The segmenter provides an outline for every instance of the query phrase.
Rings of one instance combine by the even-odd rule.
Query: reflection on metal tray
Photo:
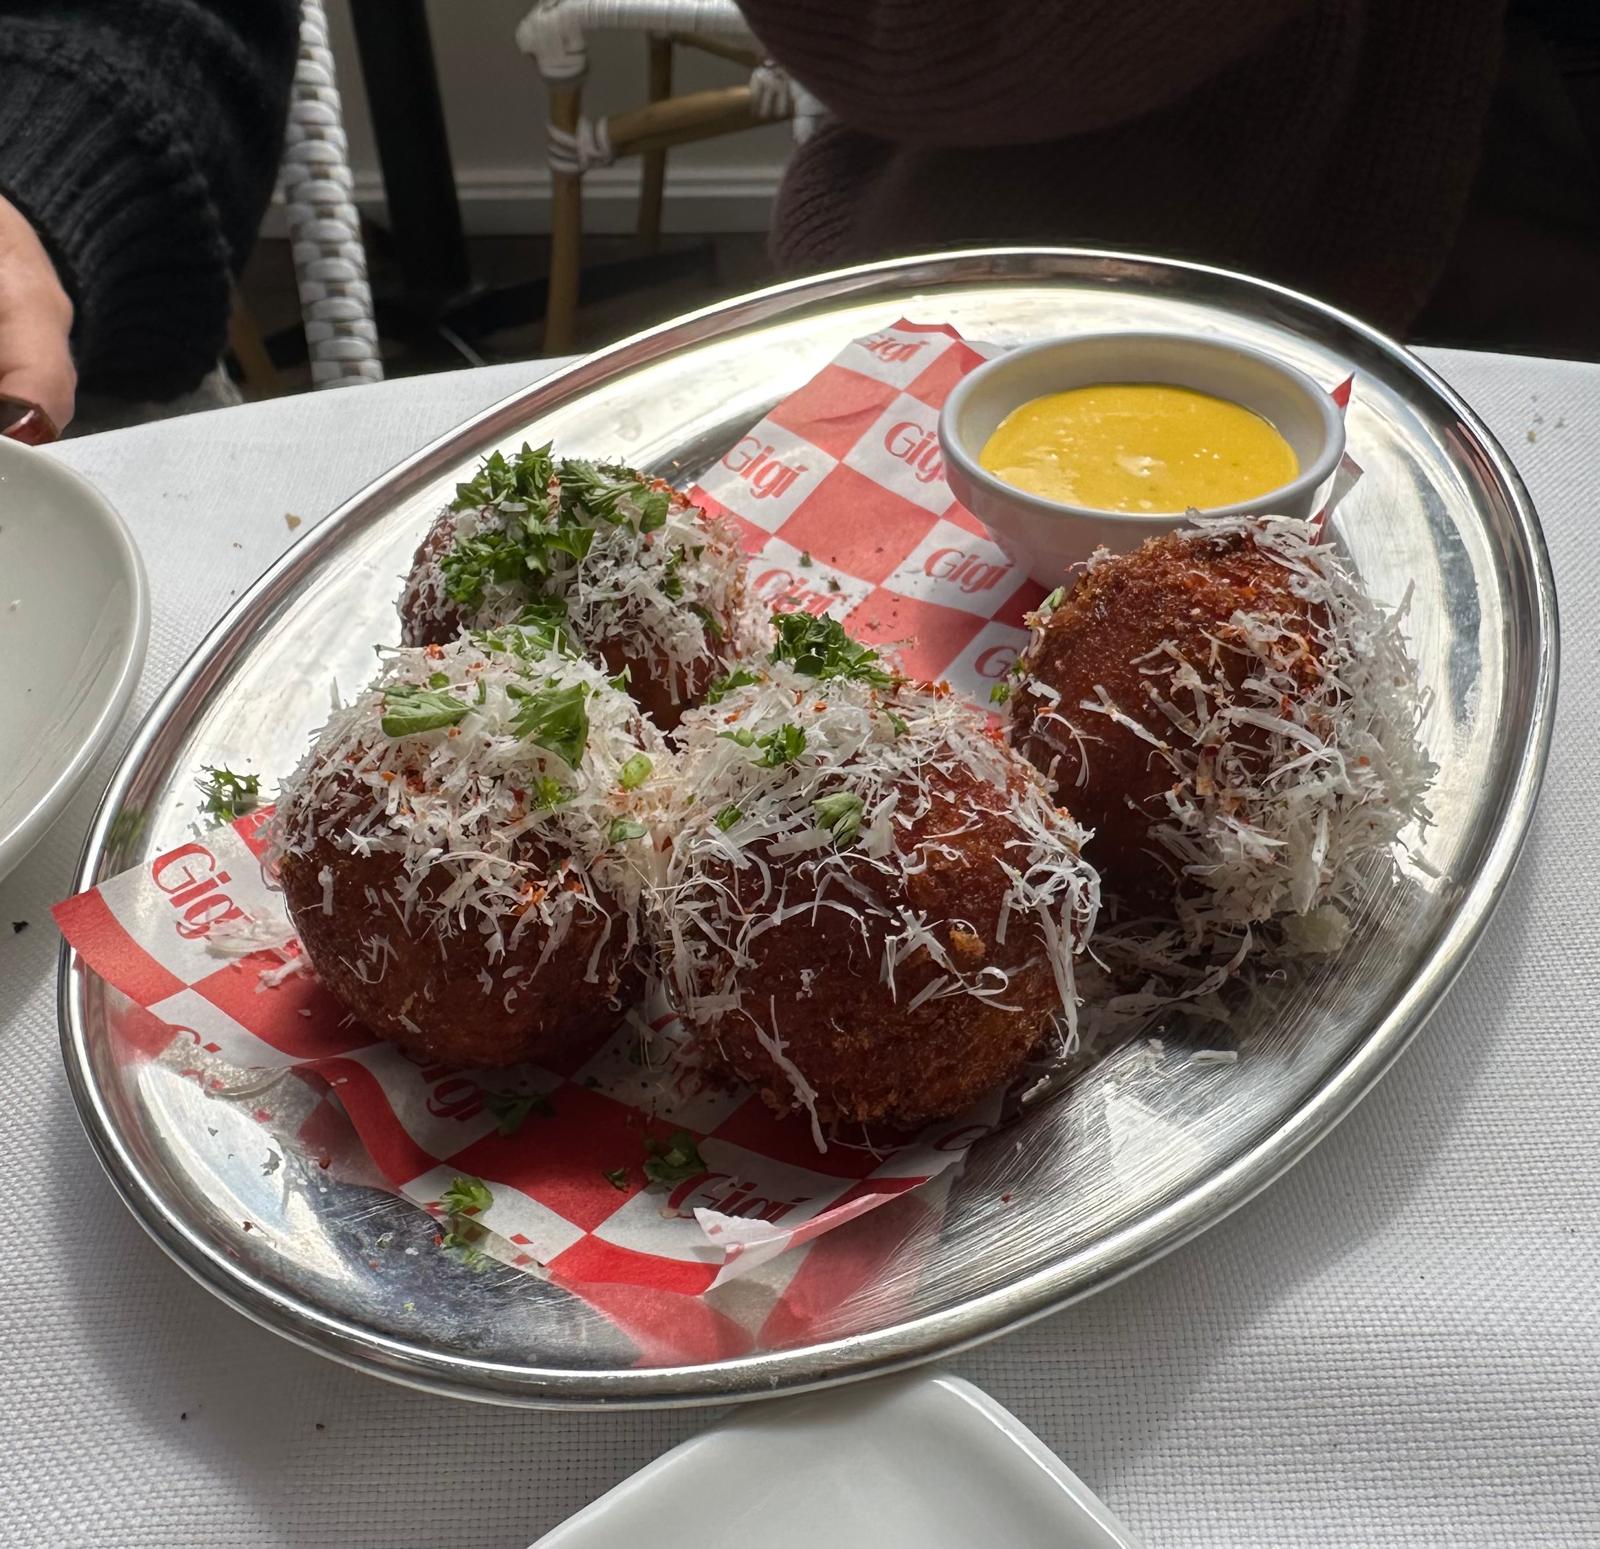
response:
[[[1010,344],[1071,331],[1157,327],[1213,333],[1273,352],[1328,386],[1355,371],[1348,444],[1365,475],[1336,513],[1336,533],[1375,595],[1391,602],[1414,586],[1409,628],[1433,701],[1423,734],[1439,769],[1435,828],[1412,838],[1416,863],[1403,887],[1375,895],[1344,955],[1261,1006],[1237,1036],[1237,1063],[1193,1062],[1180,1038],[1119,1049],[975,1151],[937,1227],[895,1247],[875,1290],[837,1307],[807,1343],[688,1366],[656,1366],[584,1301],[532,1275],[472,1272],[429,1247],[434,1227],[421,1213],[375,1190],[334,1182],[291,1155],[266,1177],[249,1109],[212,1101],[163,1062],[121,1063],[112,1048],[119,999],[68,950],[62,955],[61,1022],[68,1073],[91,1136],[118,1187],[147,1228],[202,1282],[252,1317],[312,1347],[366,1369],[446,1393],[530,1405],[719,1402],[866,1376],[981,1339],[1098,1288],[1209,1226],[1293,1163],[1351,1107],[1418,1029],[1463,962],[1505,883],[1528,825],[1543,768],[1556,680],[1555,598],[1542,538],[1521,482],[1481,424],[1434,375],[1393,343],[1300,295],[1220,271],[1139,257],[1064,250],[991,250],[873,265],[775,288],[663,326],[544,379],[423,450],[329,518],[237,604],[155,707],[112,784],[86,845],[80,888],[148,857],[151,840],[183,830],[195,767],[245,758],[265,770],[290,769],[325,710],[330,678],[351,690],[371,673],[371,642],[393,637],[395,585],[433,512],[481,453],[530,438],[618,455],[686,484],[850,338],[900,316],[951,323],[968,337]],[[370,1247],[387,1232],[389,1250],[375,1271]]]

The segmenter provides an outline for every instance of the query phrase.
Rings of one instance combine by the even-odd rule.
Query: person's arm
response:
[[[0,197],[0,399],[12,398],[42,409],[57,430],[65,427],[73,412],[76,375],[69,344],[74,309],[50,259],[29,222],[11,205]]]
[[[0,344],[0,395],[71,402],[71,365],[88,386],[157,399],[190,389],[217,362],[225,343],[232,277],[247,255],[277,171],[298,33],[296,0],[0,0]],[[61,361],[64,328],[71,328],[71,359]]]
[[[976,146],[1034,143],[1107,127],[1169,104],[1257,47],[1311,0],[739,0],[740,8],[770,54],[848,127],[905,145]]]

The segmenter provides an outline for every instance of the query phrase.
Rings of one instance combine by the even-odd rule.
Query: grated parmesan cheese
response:
[[[386,910],[411,934],[475,942],[484,955],[479,981],[487,995],[494,983],[489,969],[535,920],[546,929],[545,959],[557,953],[579,907],[606,919],[605,939],[630,952],[638,941],[643,900],[659,869],[653,839],[672,761],[663,739],[598,667],[575,659],[492,648],[464,638],[448,646],[386,650],[377,680],[327,721],[299,766],[284,782],[267,834],[266,870],[272,875],[286,854],[309,855],[321,840],[352,856],[394,855],[402,865],[389,887],[366,891],[375,926]],[[533,697],[562,694],[580,702],[587,729],[575,767],[517,725]],[[402,735],[385,734],[383,722],[411,691],[432,694],[435,702],[463,709],[450,723]],[[369,983],[380,977],[397,948],[382,930],[363,934],[363,962],[350,969]],[[650,777],[623,790],[622,765],[641,750],[653,761]],[[320,870],[323,909],[332,909],[333,869]],[[550,866],[531,862],[528,839],[538,839]]]
[[[670,988],[690,1024],[713,1031],[724,1016],[736,1013],[754,1024],[757,1038],[816,1124],[816,1089],[779,1034],[777,1004],[748,974],[759,937],[785,923],[833,911],[852,923],[890,1000],[899,1000],[896,970],[918,952],[940,970],[904,1007],[909,1012],[930,999],[966,996],[1002,1007],[1011,976],[996,967],[955,962],[937,931],[970,929],[963,920],[926,917],[908,904],[908,883],[937,854],[957,861],[965,852],[949,841],[980,825],[977,815],[945,832],[913,837],[949,778],[963,773],[997,793],[1014,832],[998,862],[1007,880],[1000,936],[1025,919],[1048,959],[1059,996],[1064,1040],[1070,1042],[1078,1005],[1073,962],[1093,929],[1099,880],[1080,854],[1083,832],[1051,802],[1041,777],[990,733],[982,710],[943,687],[817,679],[772,662],[719,703],[689,713],[677,731],[683,765],[671,821],[672,844],[654,908]],[[762,750],[779,745],[789,728],[803,732],[803,748],[776,764]],[[730,870],[754,881],[755,903],[729,884]],[[801,971],[801,996],[811,992],[815,969]],[[772,863],[784,857],[801,858],[779,875]],[[841,836],[832,813],[855,823]]]
[[[1346,562],[1309,521],[1270,517],[1197,519],[1187,535],[1199,554],[1212,542],[1246,536],[1285,570],[1287,588],[1310,605],[1311,621],[1276,613],[1239,611],[1208,635],[1208,659],[1188,661],[1175,641],[1166,640],[1136,660],[1148,695],[1143,721],[1116,703],[1103,687],[1075,708],[1076,727],[1064,721],[1053,700],[1032,727],[1041,740],[1064,749],[1057,726],[1076,736],[1097,716],[1138,735],[1173,772],[1165,812],[1149,834],[1185,878],[1176,904],[1181,940],[1146,922],[1102,932],[1098,946],[1114,955],[1142,932],[1145,964],[1191,978],[1195,951],[1231,953],[1249,927],[1277,921],[1254,945],[1308,952],[1338,951],[1359,893],[1370,886],[1374,864],[1392,868],[1393,847],[1407,828],[1432,821],[1425,797],[1437,771],[1419,741],[1427,704],[1403,631],[1409,600],[1388,611],[1369,600]],[[1158,736],[1147,725],[1152,711],[1171,729]],[[1050,700],[1045,686],[1025,677],[1028,692]],[[1115,560],[1102,550],[1089,562],[1091,571]],[[1037,644],[1046,618],[1034,619]]]
[[[564,625],[581,648],[592,650],[608,642],[626,642],[629,654],[657,663],[676,703],[682,686],[764,646],[767,637],[766,615],[748,594],[738,533],[724,520],[713,518],[663,481],[637,475],[645,488],[667,498],[665,523],[641,534],[633,506],[626,501],[609,517],[578,508],[577,519],[589,535],[582,558],[558,551],[550,556],[550,573],[488,579],[476,604],[465,605],[451,598],[444,569],[447,554],[478,537],[530,524],[556,532],[563,469],[595,465],[556,461],[545,514],[530,510],[528,503],[508,500],[464,510],[446,509],[433,528],[440,541],[427,544],[409,579],[401,612],[409,627],[422,622],[433,639],[459,625],[466,630],[496,629],[513,622],[530,603],[554,600],[564,609]]]

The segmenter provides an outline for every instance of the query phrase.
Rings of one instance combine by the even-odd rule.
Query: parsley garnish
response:
[[[822,796],[811,802],[818,819],[818,825],[830,832],[836,845],[846,844],[853,840],[859,830],[864,808],[863,797],[853,792],[845,791]]]
[[[652,1182],[664,1184],[677,1183],[696,1176],[706,1171],[706,1165],[697,1148],[695,1137],[687,1130],[677,1130],[666,1143],[648,1135],[645,1140],[646,1159],[643,1164],[644,1175]]]
[[[487,584],[520,582],[534,594],[555,569],[555,555],[565,555],[578,562],[585,558],[596,535],[592,522],[579,521],[565,502],[551,502],[548,485],[555,472],[546,447],[534,452],[527,448],[510,462],[497,454],[487,460],[477,479],[461,487],[455,510],[486,506],[494,508],[502,524],[458,540],[440,562],[448,598],[469,609],[481,605]]]
[[[628,1171],[626,1167],[617,1168],[603,1171],[602,1175],[617,1191],[625,1191],[628,1187]]]
[[[670,500],[666,492],[654,488],[630,469],[616,465],[600,464],[578,459],[563,459],[559,467],[562,513],[570,520],[579,509],[593,519],[632,526],[642,536],[666,524]]]
[[[886,716],[897,739],[908,732],[908,723],[897,714],[891,711],[886,711]]]
[[[679,601],[684,596],[684,585],[682,579],[678,574],[678,570],[685,556],[685,548],[681,545],[675,545],[670,549],[668,559],[660,583],[660,589],[670,600]]]
[[[1002,704],[1009,700],[1011,693],[1010,686],[1003,682],[997,682],[990,688],[989,701],[995,704]]]
[[[560,555],[581,563],[590,551],[600,522],[626,526],[642,536],[664,526],[670,510],[669,494],[624,467],[578,459],[551,460],[549,445],[536,450],[525,446],[513,457],[492,453],[472,480],[459,486],[453,510],[493,509],[498,521],[482,531],[458,540],[440,562],[449,600],[469,610],[481,606],[489,584],[519,585],[535,599],[557,575]],[[684,556],[681,546],[670,554],[662,587],[671,598],[681,597],[683,588],[676,571]],[[572,649],[547,618],[540,622],[545,648]]]
[[[519,693],[522,703],[513,720],[512,728],[516,735],[553,754],[574,769],[578,767],[587,745],[589,725],[585,702],[589,692],[585,685],[578,683],[563,687],[550,687],[533,694]]]
[[[440,562],[446,595],[453,602],[468,608],[475,608],[482,604],[487,584],[492,581],[505,584],[518,580],[526,571],[524,548],[517,538],[507,532],[492,529],[457,541]]]
[[[575,792],[550,776],[541,775],[534,782],[532,792],[535,807],[545,810],[553,810],[571,800]]]
[[[1050,612],[1058,608],[1064,599],[1066,590],[1064,585],[1055,589],[1042,600],[1039,612]]]
[[[886,687],[893,682],[893,675],[883,665],[878,653],[851,639],[837,621],[829,617],[795,611],[772,615],[778,638],[770,660],[790,662],[800,673],[821,679],[849,679]]]
[[[762,756],[753,762],[755,767],[775,768],[794,761],[806,748],[806,735],[801,728],[791,723],[785,723],[774,731],[758,737],[752,730],[744,728],[718,733],[719,738],[732,741],[742,748],[760,747]]]
[[[612,820],[607,833],[607,843],[614,845],[648,835],[648,827],[634,819],[619,817]]]
[[[498,1133],[508,1136],[516,1133],[531,1113],[544,1117],[553,1117],[554,1109],[548,1097],[541,1093],[500,1092],[488,1094],[486,1105],[491,1116],[498,1120]]]
[[[707,689],[706,704],[715,704],[737,689],[760,682],[759,674],[746,667],[737,667],[725,675],[713,681]]]
[[[424,688],[416,686],[397,685],[384,690],[385,709],[380,721],[381,731],[388,737],[397,738],[424,733],[454,725],[468,713],[469,705],[437,687]]]
[[[493,1204],[493,1193],[484,1182],[473,1177],[457,1176],[441,1196],[440,1202],[450,1215],[476,1216]]]
[[[806,746],[806,734],[801,728],[791,723],[785,723],[774,731],[756,739],[756,745],[763,749],[762,757],[756,761],[757,767],[777,768],[794,761],[803,753]]]
[[[448,1252],[457,1253],[464,1266],[476,1270],[482,1268],[484,1256],[474,1244],[473,1238],[482,1239],[482,1229],[476,1228],[469,1222],[462,1221],[463,1231],[449,1230],[439,1238],[439,1246]]]
[[[636,753],[628,758],[622,765],[619,772],[618,783],[622,790],[633,790],[640,786],[652,772],[653,764],[651,759],[643,753]]]
[[[736,805],[729,805],[722,809],[715,818],[715,825],[721,831],[726,832],[744,815]]]
[[[491,630],[476,632],[472,635],[474,642],[489,650],[508,653],[523,661],[529,661],[551,653],[576,658],[580,653],[568,632],[565,601],[559,598],[541,598],[528,604],[511,624]]]
[[[222,821],[230,821],[254,809],[259,803],[260,776],[255,774],[238,774],[221,766],[202,766],[204,777],[196,781],[197,787],[205,798],[203,812]]]
[[[458,485],[452,510],[463,511],[485,507],[510,505],[542,510],[548,505],[549,487],[555,474],[550,445],[534,450],[526,444],[509,459],[497,451],[488,456],[472,479]]]
[[[719,643],[726,635],[722,624],[709,610],[699,605],[692,605],[690,609],[700,620],[707,639]]]

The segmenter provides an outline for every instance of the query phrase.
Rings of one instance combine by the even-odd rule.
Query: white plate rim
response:
[[[129,583],[130,615],[123,634],[121,663],[89,729],[66,764],[54,773],[46,787],[7,829],[0,828],[0,879],[17,867],[62,812],[106,746],[125,713],[142,671],[148,644],[150,613],[148,580],[140,552],[124,520],[107,499],[89,480],[55,457],[0,437],[0,472],[9,459],[19,459],[15,466],[30,466],[30,476],[42,476],[47,484],[53,481],[71,494],[67,504],[88,517],[108,541]]]

